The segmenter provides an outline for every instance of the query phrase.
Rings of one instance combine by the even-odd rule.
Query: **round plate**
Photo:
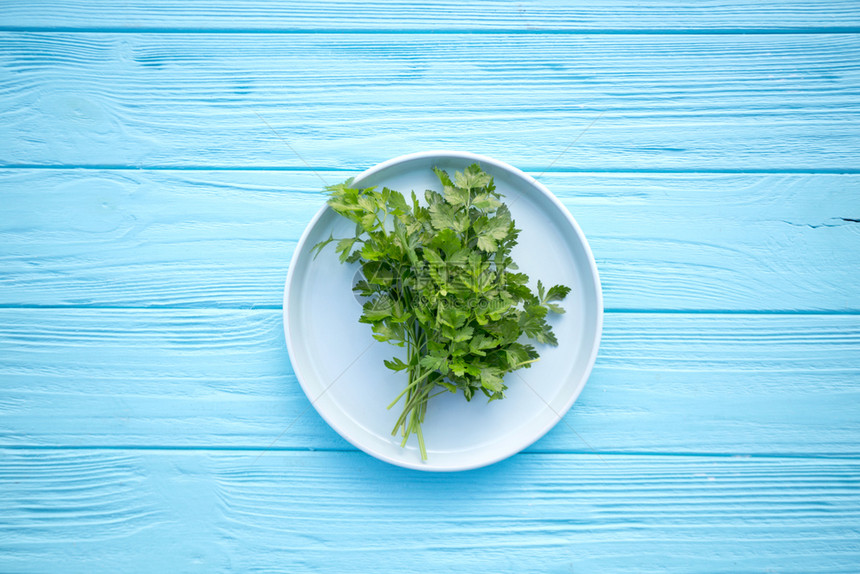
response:
[[[441,168],[452,174],[476,162],[492,176],[522,233],[512,255],[522,271],[528,274],[533,289],[539,278],[545,285],[564,284],[573,289],[562,303],[567,314],[549,316],[560,346],[535,345],[542,358],[530,367],[505,376],[506,399],[489,402],[480,393],[468,403],[461,394],[445,393],[431,400],[422,429],[429,459],[422,462],[414,435],[404,449],[391,433],[402,405],[385,409],[404,387],[406,375],[385,369],[382,361],[396,355],[405,359],[405,349],[373,340],[369,325],[358,322],[362,309],[350,290],[358,265],[340,264],[332,246],[325,248],[315,260],[309,249],[325,238],[352,236],[355,226],[325,205],[312,220],[297,245],[287,277],[284,298],[284,322],[287,345],[295,373],[306,395],[324,420],[345,439],[368,454],[392,464],[422,470],[445,471],[467,470],[497,462],[526,448],[556,424],[574,402],[584,386],[596,358],[602,327],[602,296],[596,266],[585,237],[569,212],[543,185],[516,168],[488,157],[467,153],[440,151],[402,156],[373,167],[355,178],[354,186],[386,186],[408,194],[413,189],[421,198],[425,189],[442,190],[431,167]]]

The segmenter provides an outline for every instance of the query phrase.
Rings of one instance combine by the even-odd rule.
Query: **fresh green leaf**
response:
[[[546,307],[551,311],[557,314],[563,314],[565,313],[565,309],[559,305],[555,303],[546,303]]]
[[[570,287],[562,285],[556,285],[551,287],[547,293],[546,297],[543,301],[559,301],[564,299],[571,291]]]
[[[384,360],[383,362],[386,367],[394,371],[399,371],[406,370],[409,366],[399,358],[395,357],[390,360]]]
[[[491,367],[481,369],[481,385],[486,389],[492,392],[498,392],[504,389],[502,374],[499,370]]]
[[[482,235],[477,238],[477,247],[482,250],[486,252],[492,252],[496,251],[497,247],[495,240],[488,236]]]
[[[493,211],[500,207],[502,203],[494,197],[489,194],[479,194],[472,201],[472,205],[484,211]]]

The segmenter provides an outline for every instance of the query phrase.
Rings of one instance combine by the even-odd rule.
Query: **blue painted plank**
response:
[[[0,139],[0,165],[230,166],[304,166],[264,124],[260,115],[313,166],[361,169],[405,152],[444,148],[463,149],[494,156],[525,169],[559,168],[641,170],[769,170],[856,171],[860,161],[860,34],[710,35],[330,34],[232,34],[0,33],[0,79],[6,96],[0,100],[0,118],[7,136]],[[597,117],[601,117],[568,151],[564,151]]]
[[[0,471],[0,571],[182,570],[342,571],[387,566],[400,571],[855,571],[860,559],[857,455],[860,347],[859,316],[610,314],[598,368],[573,412],[529,452],[489,469],[441,478],[391,468],[353,451],[310,411],[286,360],[278,311],[51,309],[0,309],[0,438]],[[186,3],[109,3],[81,7],[56,0],[28,6],[0,4],[1,28],[111,30],[108,34],[0,34],[0,117],[8,135],[0,140],[0,161],[8,165],[303,167],[251,112],[260,112],[314,165],[350,170],[405,151],[433,147],[471,148],[541,172],[599,111],[607,113],[553,168],[643,171],[810,171],[820,175],[560,174],[548,178],[592,238],[611,299],[619,309],[857,311],[858,239],[856,190],[859,36],[820,33],[857,30],[855,3],[792,2],[775,7],[745,7],[729,2],[560,6],[544,1],[476,8],[433,3],[418,18],[401,4],[377,2],[346,12],[341,4],[246,6],[242,17],[232,7]],[[291,244],[319,202],[306,173],[13,170],[0,174],[5,217],[0,224],[0,305],[276,306]],[[281,30],[400,31],[411,26],[426,31],[468,31],[450,35],[270,34]],[[626,36],[620,32],[816,32],[812,35]],[[658,452],[792,455],[788,458],[651,456]],[[267,34],[184,34],[206,30],[264,30]],[[602,37],[534,33],[551,26],[554,32],[604,32]],[[271,452],[260,451],[296,419]],[[141,28],[182,34],[135,34]]]
[[[217,452],[0,450],[0,569],[7,572],[177,571],[316,572],[376,571],[380,564],[395,572],[639,572],[643,573],[786,572],[854,573],[860,560],[857,526],[860,515],[860,462],[839,460],[753,459],[644,456],[523,455],[477,472],[433,476],[391,467],[357,453],[236,453]]]
[[[339,172],[69,170],[0,170],[0,198],[5,216],[0,221],[0,306],[83,306],[280,307],[284,279],[296,241],[323,201],[321,179],[335,183],[354,173]],[[608,309],[822,311],[860,311],[860,223],[848,220],[860,218],[860,175],[547,173],[540,178],[563,202],[583,227],[596,256]]]
[[[705,32],[735,30],[766,32],[837,30],[860,28],[860,9],[855,2],[843,0],[795,0],[761,4],[732,0],[704,0],[693,3],[686,0],[662,0],[658,2],[624,1],[578,1],[528,0],[516,3],[480,0],[464,3],[451,0],[431,0],[417,5],[400,0],[378,0],[359,4],[337,0],[268,2],[261,0],[246,0],[238,4],[223,0],[93,0],[83,3],[66,0],[32,0],[26,3],[1,0],[0,10],[4,15],[3,28],[84,29],[103,28],[132,31],[149,30],[236,30],[259,31],[331,30],[342,31],[368,30],[475,31],[508,30],[526,32],[565,31],[589,32],[610,30],[673,31]]]
[[[351,449],[310,407],[290,367],[283,337],[280,311],[29,309],[0,310],[0,441],[1,445],[188,447],[212,448]],[[608,314],[598,361],[586,388],[564,421],[530,449],[534,452],[659,452],[860,456],[860,387],[860,316],[621,314]],[[332,332],[332,344],[338,346],[337,331]]]

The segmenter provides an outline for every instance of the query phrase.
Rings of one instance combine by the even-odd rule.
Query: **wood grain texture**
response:
[[[457,2],[323,1],[125,0],[0,0],[0,320],[0,572],[329,572],[380,571],[415,572],[857,572],[860,555],[860,148],[860,3],[848,0],[794,0],[765,4],[726,0]],[[582,224],[598,260],[609,309],[601,352],[589,383],[563,422],[525,452],[490,468],[435,476],[389,466],[358,452],[321,421],[300,389],[284,345],[280,306],[283,281],[296,239],[322,202],[313,169],[332,182],[403,152],[458,148],[497,157],[542,177]]]
[[[286,270],[296,241],[324,200],[318,175],[308,172],[252,171],[22,170],[0,170],[0,201],[5,215],[0,222],[0,306],[85,306],[280,307]],[[548,173],[540,178],[576,216],[595,252],[608,309],[717,310],[860,311],[860,224],[850,219],[860,219],[860,175]],[[342,181],[351,173],[320,172],[326,182]]]
[[[87,451],[1,450],[0,455],[0,569],[7,572],[180,571],[305,572],[375,571],[378,565],[395,572],[614,572],[634,570],[641,573],[740,572],[792,572],[853,573],[860,558],[857,524],[860,516],[860,465],[857,461],[675,457],[613,457],[606,459],[580,455],[523,455],[478,471],[445,475],[427,474],[390,467],[359,453],[222,453],[103,450]]]
[[[806,31],[824,29],[844,30],[860,26],[860,8],[852,1],[821,0],[783,1],[777,3],[753,4],[736,0],[707,0],[693,3],[685,0],[637,1],[579,1],[527,0],[522,2],[474,1],[466,4],[450,0],[423,2],[420,6],[397,0],[380,0],[358,3],[333,0],[271,2],[256,0],[237,3],[224,0],[124,0],[95,0],[85,3],[62,0],[33,0],[25,3],[1,0],[0,10],[4,15],[3,28],[78,29],[104,28],[133,31],[142,29],[284,31],[307,30],[397,30],[424,31],[455,30],[469,32],[502,29],[529,32],[566,31],[647,30],[714,31],[735,30],[758,31]]]
[[[0,441],[3,445],[82,446],[159,446],[221,448],[351,449],[310,407],[289,365],[279,310],[241,311],[195,310],[53,310],[7,309],[0,311],[0,380],[4,381],[0,409]],[[694,315],[638,314],[608,314],[596,367],[584,391],[563,422],[530,449],[534,452],[659,452],[858,456],[860,423],[860,316]],[[337,329],[332,331],[332,346],[339,348]],[[348,384],[348,374],[337,384]]]
[[[860,34],[714,35],[330,34],[167,34],[7,32],[0,34],[0,119],[7,135],[0,139],[0,165],[233,166],[306,166],[261,122],[260,114],[313,166],[360,169],[406,152],[440,148],[465,149],[497,157],[521,168],[539,171],[554,162],[554,168],[642,170],[855,170],[860,163]],[[560,155],[600,113],[605,115],[559,159]]]

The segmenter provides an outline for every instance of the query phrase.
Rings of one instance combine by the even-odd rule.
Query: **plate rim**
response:
[[[325,391],[315,399],[311,398],[303,376],[294,368],[296,353],[295,346],[290,332],[291,316],[289,301],[297,261],[312,231],[330,207],[325,203],[308,223],[298,241],[291,258],[284,286],[282,319],[287,348],[293,372],[311,406],[338,435],[361,451],[377,459],[400,467],[429,472],[455,472],[475,469],[491,465],[518,454],[536,442],[560,422],[576,401],[587,383],[595,364],[602,337],[604,310],[602,288],[595,259],[589,243],[573,215],[551,191],[533,177],[514,166],[488,156],[456,150],[431,150],[397,156],[367,169],[353,178],[353,183],[358,184],[379,172],[401,163],[424,159],[443,158],[466,160],[490,165],[522,179],[543,194],[564,216],[572,228],[586,255],[596,298],[596,330],[585,368],[580,377],[582,382],[566,401],[562,409],[556,410],[546,404],[554,416],[523,444],[512,451],[504,451],[500,454],[463,465],[433,465],[431,461],[414,462],[392,457],[370,450],[341,430],[340,426],[316,406]]]

